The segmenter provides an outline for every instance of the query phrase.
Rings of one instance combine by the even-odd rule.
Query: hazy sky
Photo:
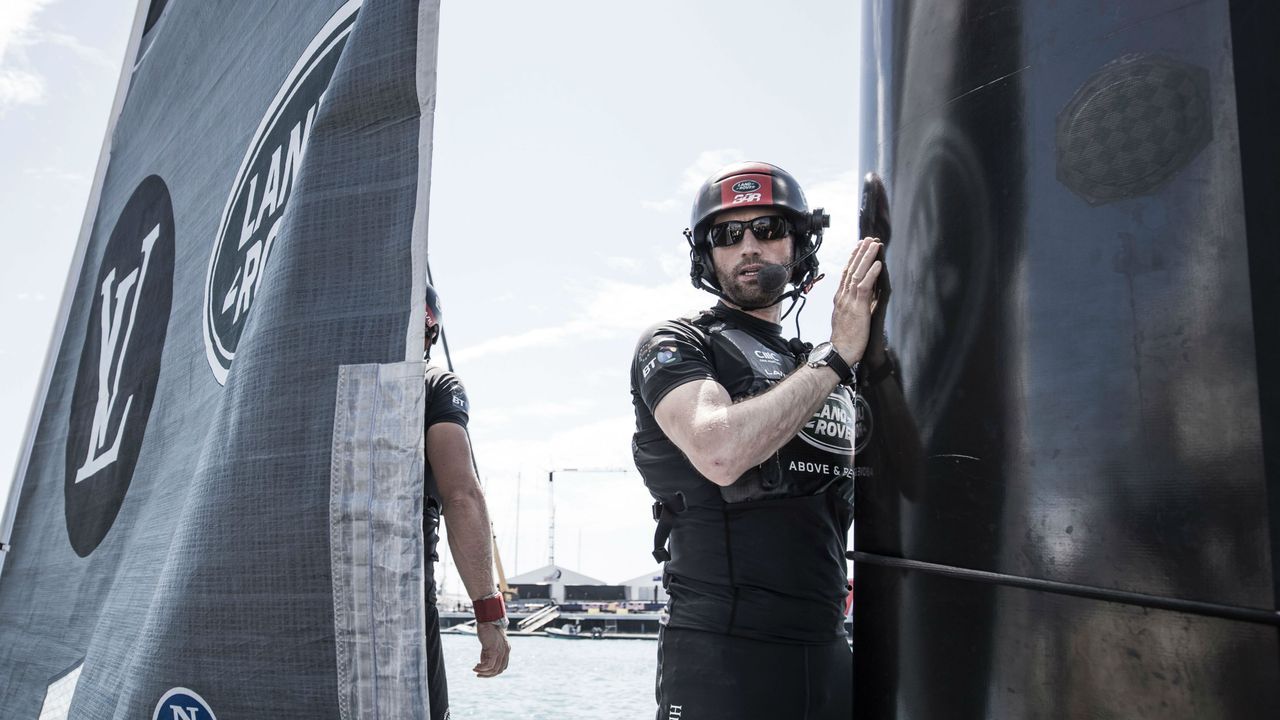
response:
[[[713,298],[690,287],[684,229],[694,189],[720,164],[745,158],[775,162],[796,175],[814,205],[827,207],[833,219],[820,259],[830,277],[816,286],[801,323],[804,338],[817,343],[829,335],[830,296],[856,231],[859,3],[839,0],[788,3],[747,0],[656,0],[636,5],[582,0],[537,3],[443,1],[430,227],[430,262],[443,300],[453,361],[472,399],[472,437],[509,576],[547,562],[548,471],[557,468],[610,468],[626,472],[556,475],[557,561],[612,583],[652,570],[649,498],[631,462],[628,369],[635,340],[648,324],[712,304]],[[7,383],[0,424],[0,504],[18,456],[83,215],[136,4],[133,0],[0,0],[0,209],[8,261],[0,265],[0,371]]]

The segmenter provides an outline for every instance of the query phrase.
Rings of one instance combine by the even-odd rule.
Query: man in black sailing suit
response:
[[[879,243],[865,237],[853,252],[835,293],[831,340],[812,349],[781,337],[779,302],[808,290],[818,275],[816,249],[829,218],[819,209],[811,212],[794,177],[767,163],[740,163],[718,170],[698,191],[688,232],[694,284],[719,296],[722,302],[694,317],[659,323],[642,334],[632,364],[631,387],[637,425],[632,447],[637,467],[657,501],[654,557],[666,563],[664,577],[670,597],[659,645],[657,686],[658,720],[690,720],[770,718],[847,719],[852,715],[852,660],[843,625],[843,604],[847,591],[845,551],[852,515],[855,405],[848,381],[866,346],[876,278],[880,272]]]
[[[435,589],[434,566],[439,559],[437,549],[439,524],[442,513],[448,528],[450,550],[463,583],[472,600],[482,657],[473,670],[479,677],[493,677],[506,670],[509,652],[504,604],[494,582],[490,524],[485,501],[476,474],[467,431],[469,404],[462,382],[451,372],[431,364],[426,368],[425,459],[424,534],[428,563],[426,571],[426,631],[428,687],[432,720],[447,720],[450,716]],[[426,359],[441,333],[442,312],[436,291],[428,284],[426,291]]]

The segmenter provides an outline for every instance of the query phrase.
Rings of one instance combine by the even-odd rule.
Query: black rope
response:
[[[950,578],[1059,594],[1117,603],[1260,624],[1280,626],[1280,611],[1224,605],[1199,601],[1164,597],[1135,592],[976,570],[863,552],[855,551],[850,554],[853,561],[897,569],[918,571]]]

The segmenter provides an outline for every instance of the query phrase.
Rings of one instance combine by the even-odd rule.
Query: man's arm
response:
[[[729,486],[749,469],[763,462],[799,432],[839,381],[836,371],[828,367],[814,369],[804,364],[780,383],[759,396],[734,404],[724,387],[711,379],[685,383],[670,391],[658,405],[654,415],[660,427],[703,476],[720,486]]]
[[[485,501],[474,469],[468,435],[462,426],[452,422],[438,422],[428,428],[426,437],[427,451],[441,497],[450,550],[459,574],[470,597],[477,600],[495,591],[489,517]],[[485,623],[477,623],[477,630],[482,647],[481,660],[473,669],[481,678],[499,675],[507,666],[509,651],[504,629]]]
[[[661,429],[703,476],[720,486],[731,485],[749,469],[765,461],[798,433],[839,381],[835,369],[810,367],[802,366],[766,393],[734,404],[723,386],[712,380],[695,380],[673,388],[654,408],[654,417]],[[874,259],[880,245],[871,238],[864,238],[853,251],[835,295],[832,323],[832,343],[850,366],[860,359],[867,343],[873,290],[882,265]]]

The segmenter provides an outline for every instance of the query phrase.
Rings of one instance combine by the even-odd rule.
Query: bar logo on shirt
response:
[[[682,360],[677,347],[674,342],[658,340],[650,343],[641,357],[645,361],[642,367],[642,377],[647,379],[651,372],[659,366],[665,366]]]

